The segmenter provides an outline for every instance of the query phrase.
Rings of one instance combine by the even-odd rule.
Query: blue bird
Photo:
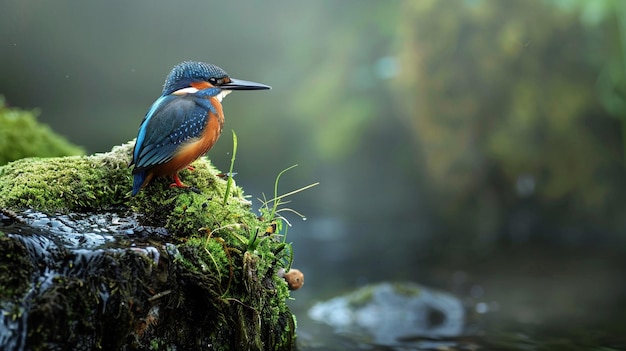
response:
[[[154,102],[146,114],[140,126],[133,152],[133,159],[129,166],[134,166],[132,173],[134,177],[132,195],[134,196],[156,176],[172,176],[174,181],[170,187],[188,187],[179,180],[178,172],[187,167],[195,160],[210,150],[221,134],[224,122],[224,117],[221,100],[233,90],[256,90],[271,89],[271,87],[263,84],[231,78],[224,70],[212,64],[202,62],[186,61],[175,66],[167,76],[161,96]]]

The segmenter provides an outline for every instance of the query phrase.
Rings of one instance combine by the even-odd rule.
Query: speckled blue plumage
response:
[[[208,114],[213,108],[208,100],[200,98],[192,94],[180,96],[168,96],[158,100],[155,105],[142,124],[136,146],[134,152],[135,170],[141,170],[156,165],[165,163],[173,158],[176,150],[181,144],[187,140],[200,137],[208,120]]]

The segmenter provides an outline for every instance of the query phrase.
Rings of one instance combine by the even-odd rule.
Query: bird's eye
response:
[[[218,82],[218,80],[214,77],[210,77],[208,81],[213,85],[216,85]]]

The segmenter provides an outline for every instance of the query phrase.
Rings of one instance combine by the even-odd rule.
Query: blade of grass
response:
[[[281,204],[280,200],[284,198],[295,194],[313,187],[318,185],[321,183],[317,182],[316,182],[300,188],[284,194],[280,195],[281,196],[276,196],[272,199],[268,200],[269,203],[269,201],[273,201],[274,203],[270,217],[270,218],[274,218],[274,216],[277,210],[277,207]],[[276,195],[277,190],[277,188],[275,193]]]
[[[232,130],[233,138],[233,150],[231,159],[230,168],[228,173],[228,177],[226,190],[224,196],[223,203],[224,207],[227,203],[227,200],[229,195],[232,182],[232,176],[234,167],[234,163],[236,158],[237,146],[237,138],[236,134],[234,130]]]
[[[277,176],[275,180],[274,191],[274,200],[273,198],[274,203],[270,216],[270,218],[274,218],[274,216],[276,209],[277,208],[279,199],[278,198],[278,186],[280,177],[286,172],[298,166],[299,165],[295,164],[281,171]]]

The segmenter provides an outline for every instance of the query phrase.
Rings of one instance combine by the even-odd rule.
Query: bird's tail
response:
[[[145,171],[140,171],[142,172],[135,173],[134,176],[133,185],[132,196],[135,196],[140,190],[146,181],[147,175]]]

